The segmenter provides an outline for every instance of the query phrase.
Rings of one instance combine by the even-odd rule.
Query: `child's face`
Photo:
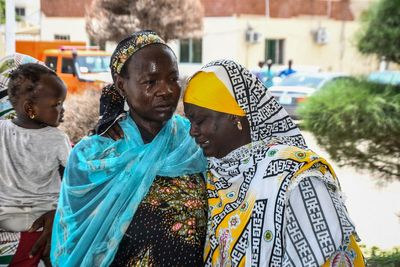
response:
[[[33,109],[36,115],[35,121],[39,122],[46,125],[56,127],[63,121],[63,117],[64,111],[63,104],[66,97],[67,90],[64,84],[58,78],[53,75],[43,75],[40,80],[37,89],[37,97],[33,105]]]

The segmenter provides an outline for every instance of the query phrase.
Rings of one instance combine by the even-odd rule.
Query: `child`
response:
[[[65,133],[56,128],[62,121],[64,112],[63,105],[66,95],[66,87],[59,77],[51,70],[39,64],[27,63],[20,66],[10,74],[8,89],[9,100],[15,110],[16,116],[13,120],[0,120],[0,264],[12,266],[37,266],[42,256],[48,256],[50,243],[52,224],[57,203],[62,174],[70,149],[69,140]],[[42,232],[35,232],[40,228],[44,227]]]
[[[7,92],[10,73],[14,70],[20,65],[28,63],[36,63],[44,65],[44,63],[39,61],[36,59],[27,55],[17,53],[3,57],[0,61],[0,119],[9,119],[14,117],[15,113],[9,100]]]

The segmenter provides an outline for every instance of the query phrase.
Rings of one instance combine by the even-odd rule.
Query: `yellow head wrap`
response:
[[[206,72],[200,71],[192,77],[187,86],[184,96],[183,101],[186,103],[192,104],[212,110],[225,113],[230,114],[241,116],[245,116],[245,112],[240,108],[238,104],[229,90],[225,85],[217,76],[214,72]]]

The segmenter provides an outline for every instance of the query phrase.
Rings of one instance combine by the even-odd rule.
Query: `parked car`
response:
[[[400,71],[377,71],[369,74],[367,78],[368,81],[384,84],[399,85],[400,85]]]
[[[306,98],[313,94],[313,93],[327,85],[329,83],[339,79],[348,79],[351,77],[341,73],[295,73],[283,79],[279,84],[268,89],[269,91],[285,109],[293,119],[300,119],[297,110],[299,105],[306,100]]]

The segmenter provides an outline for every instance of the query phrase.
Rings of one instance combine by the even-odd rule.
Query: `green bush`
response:
[[[393,248],[392,250],[388,251],[382,251],[378,248],[377,247],[373,247],[368,251],[365,253],[364,251],[364,256],[366,256],[366,260],[368,265],[368,267],[400,267],[400,252],[399,248]]]
[[[370,83],[363,79],[350,79],[330,84],[310,97],[300,108],[300,114],[303,118],[304,127],[315,135],[317,141],[331,156],[340,165],[348,165],[363,169],[371,170],[387,180],[400,179],[400,87]]]
[[[356,36],[357,42],[357,47],[360,52],[364,54],[376,54],[379,58],[384,57],[389,61],[391,61],[400,64],[400,52],[399,48],[400,32],[400,0],[380,0],[382,1],[377,1],[370,5],[368,10],[361,18],[362,26]]]

